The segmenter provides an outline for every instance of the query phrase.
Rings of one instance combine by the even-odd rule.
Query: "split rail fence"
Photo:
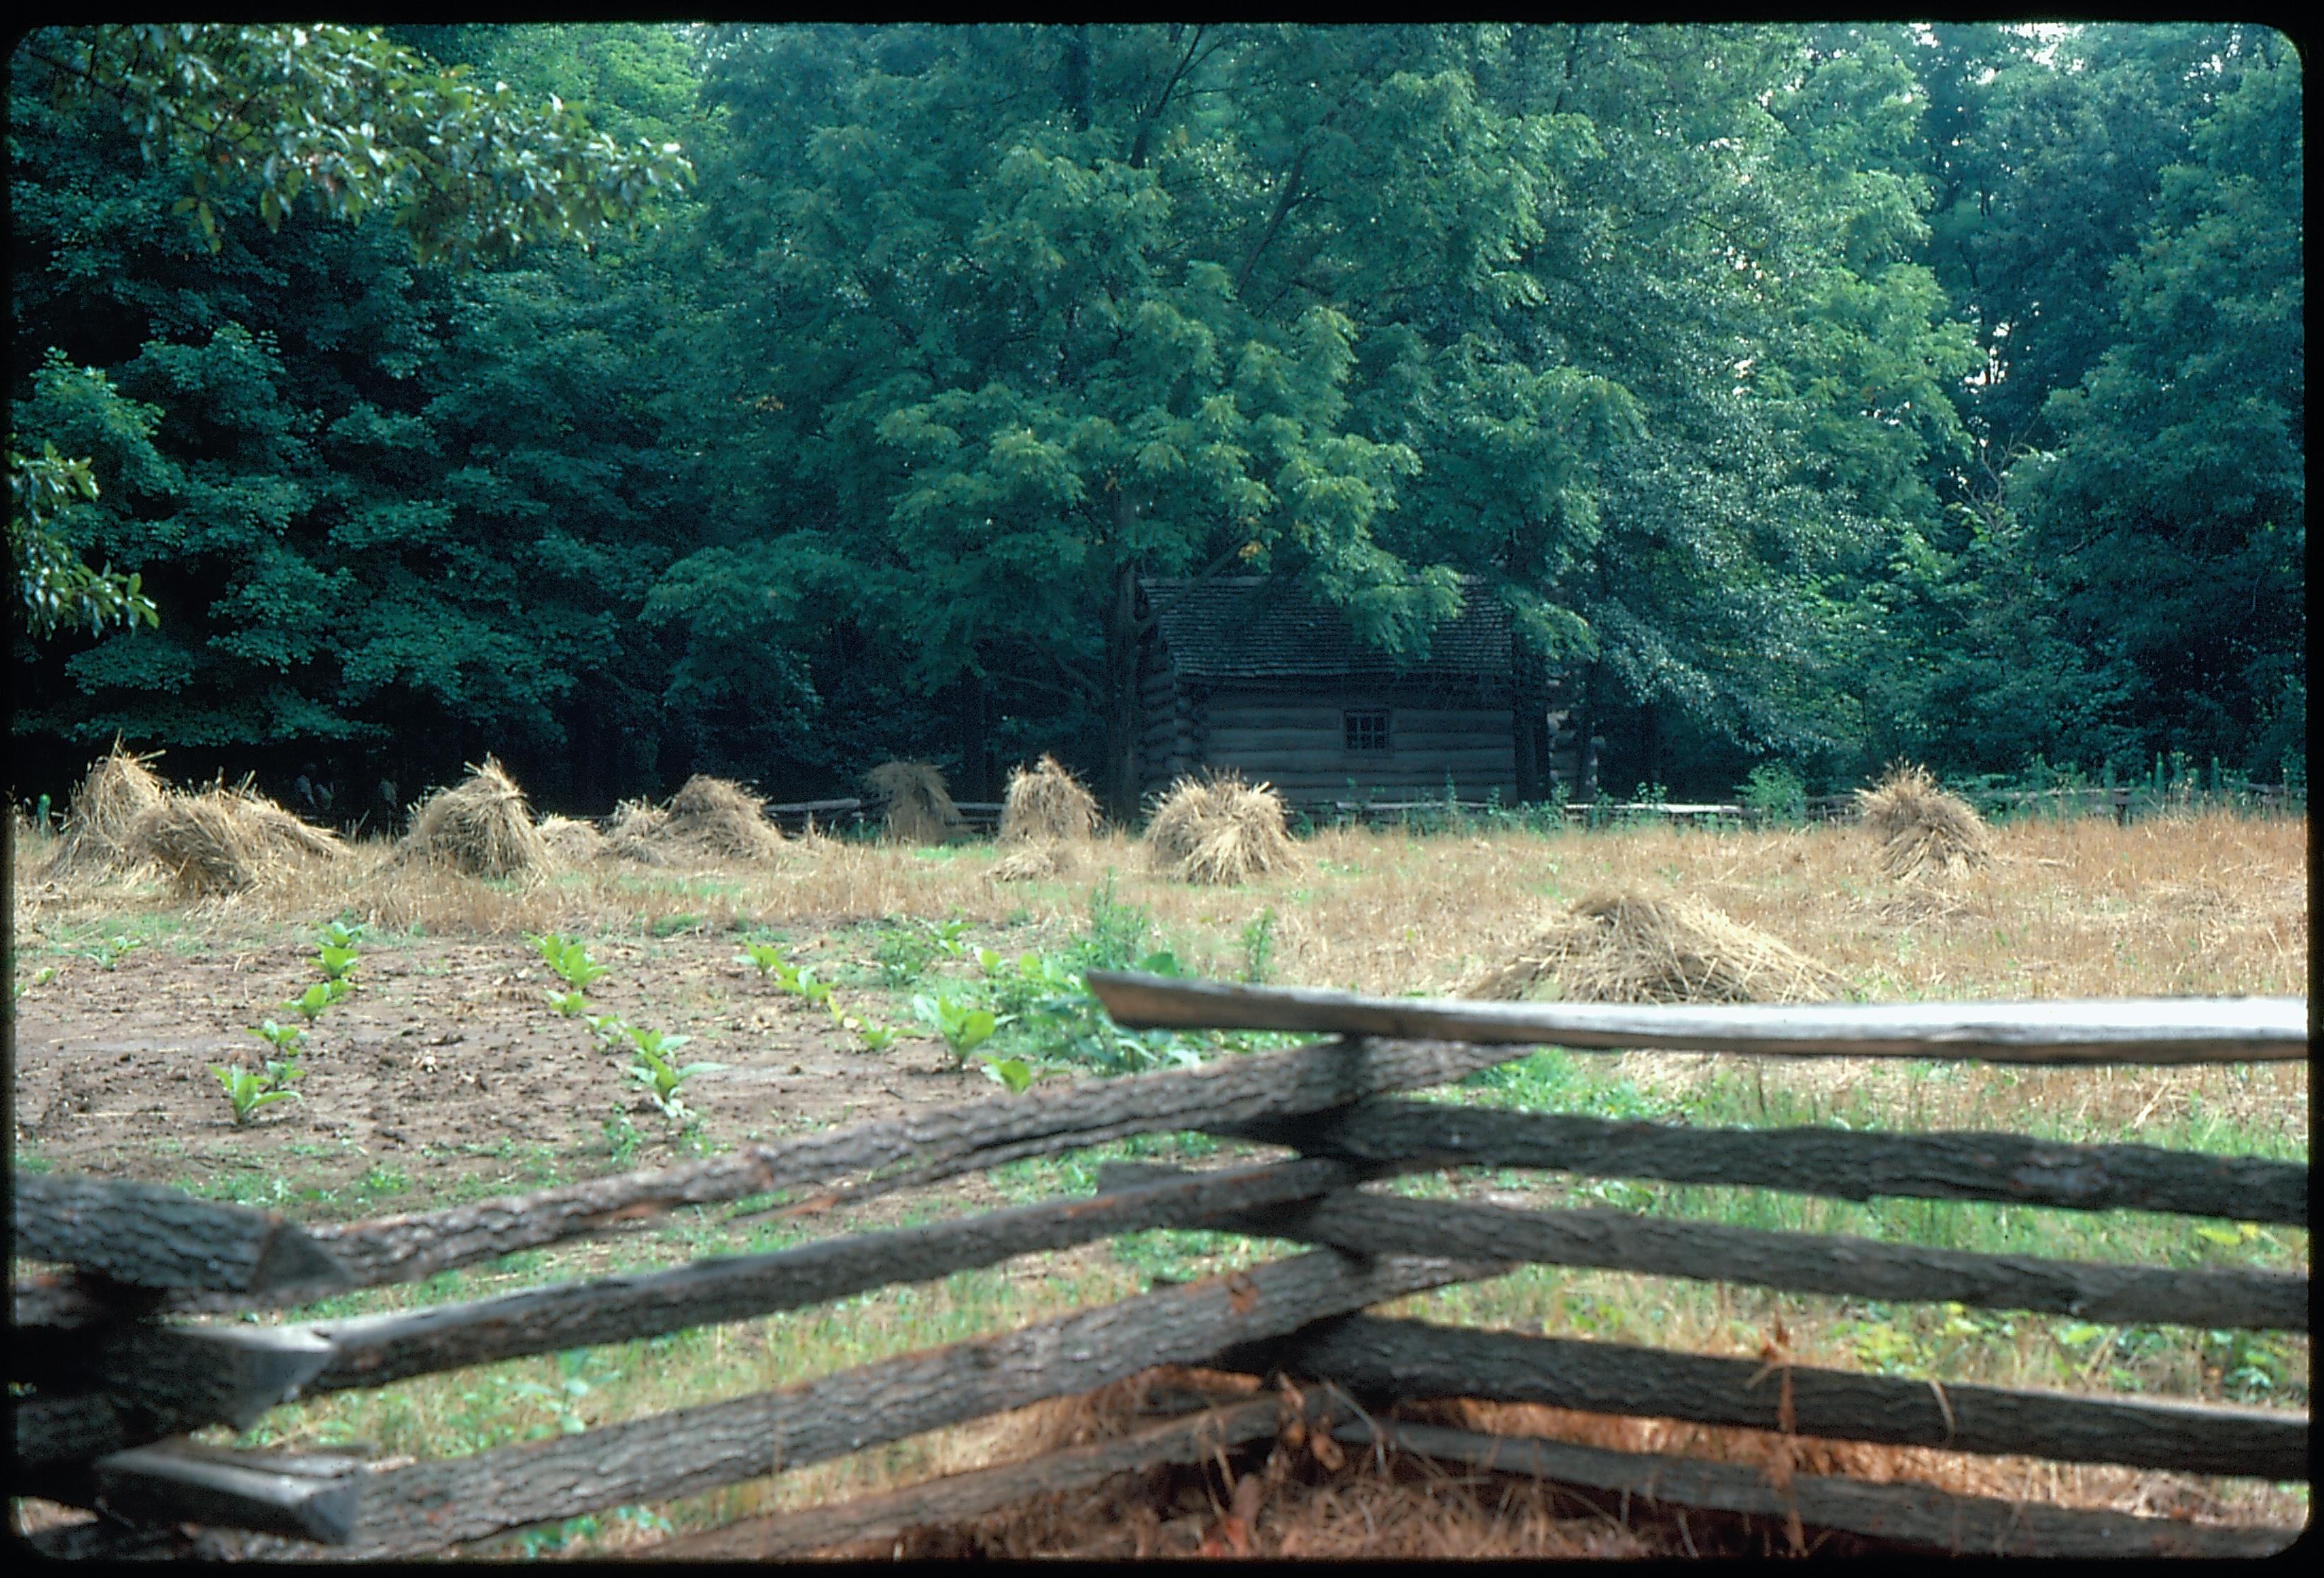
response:
[[[2284,1548],[2298,1529],[2198,1523],[1796,1473],[1777,1483],[1750,1467],[1395,1421],[1397,1400],[1467,1397],[1877,1443],[2296,1482],[2310,1478],[2306,1412],[1918,1380],[1370,1315],[1367,1307],[1534,1262],[2135,1323],[2308,1331],[2305,1277],[2252,1268],[2169,1269],[1986,1254],[1595,1210],[1523,1210],[1367,1192],[1366,1182],[1446,1167],[1524,1167],[1826,1195],[1988,1201],[2073,1212],[2133,1209],[2307,1227],[2306,1166],[2128,1144],[2070,1145],[2004,1133],[1704,1129],[1397,1099],[1549,1044],[1579,1050],[1663,1047],[1791,1057],[1963,1058],[2080,1067],[2305,1058],[2310,1040],[2304,998],[1710,1008],[1425,1002],[1093,973],[1092,987],[1123,1026],[1300,1030],[1331,1038],[1127,1078],[1079,1082],[791,1138],[691,1163],[418,1214],[313,1227],[149,1186],[32,1174],[15,1178],[16,1255],[59,1268],[14,1285],[14,1494],[45,1496],[100,1515],[33,1537],[49,1555],[372,1559],[423,1554],[605,1509],[687,1496],[1176,1365],[1291,1378],[1280,1390],[1167,1398],[1158,1417],[1122,1438],[674,1540],[639,1555],[770,1557],[956,1519],[1133,1469],[1208,1461],[1290,1430],[1674,1506],[1757,1514],[1941,1551],[2254,1555]],[[380,1464],[331,1453],[229,1451],[187,1439],[211,1424],[245,1428],[278,1403],[486,1363],[742,1320],[1157,1226],[1234,1231],[1314,1247],[1237,1272],[733,1398],[452,1459]],[[1132,1136],[1191,1130],[1290,1149],[1290,1158],[1206,1171],[1111,1167],[1094,1195],[432,1306],[274,1325],[233,1318],[349,1288],[401,1283],[691,1207],[802,1191],[828,1203]]]

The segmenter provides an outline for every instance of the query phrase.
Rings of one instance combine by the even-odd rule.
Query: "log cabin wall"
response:
[[[1430,658],[1402,673],[1384,655],[1360,646],[1343,623],[1251,577],[1229,577],[1189,588],[1183,583],[1143,582],[1141,613],[1155,616],[1141,656],[1139,770],[1142,792],[1153,798],[1185,773],[1231,770],[1271,783],[1295,806],[1321,807],[1341,800],[1434,798],[1451,787],[1461,800],[1518,800],[1517,718],[1508,627],[1497,604],[1473,593],[1464,613],[1434,632]],[[1571,784],[1577,756],[1564,730],[1561,676],[1527,698],[1546,710],[1547,766],[1554,780]]]

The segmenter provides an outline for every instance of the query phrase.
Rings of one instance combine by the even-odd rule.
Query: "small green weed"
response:
[[[534,946],[549,969],[575,991],[583,991],[609,973],[608,968],[592,960],[581,941],[553,933],[544,934],[526,934],[526,940]]]
[[[352,983],[344,978],[332,978],[310,983],[299,997],[286,1001],[281,1006],[302,1016],[310,1025],[330,1006],[344,998],[352,989]]]
[[[210,1069],[219,1081],[233,1110],[235,1122],[238,1125],[248,1123],[259,1109],[280,1100],[299,1099],[299,1094],[289,1088],[290,1084],[304,1075],[294,1060],[268,1060],[263,1074],[241,1066],[212,1065]]]
[[[1264,984],[1271,978],[1275,943],[1276,913],[1269,907],[1244,926],[1240,937],[1244,958],[1243,980],[1253,984]]]
[[[115,935],[102,941],[86,955],[102,969],[110,972],[131,953],[143,946],[143,939],[127,935]]]
[[[1001,1022],[991,1010],[956,1000],[947,994],[915,996],[913,1003],[914,1014],[941,1038],[953,1057],[954,1067],[965,1066],[971,1053],[991,1037]]]
[[[704,1062],[678,1066],[672,1055],[690,1039],[687,1036],[665,1033],[631,1026],[625,1031],[632,1045],[633,1062],[625,1072],[646,1089],[649,1098],[664,1115],[676,1122],[690,1115],[680,1097],[678,1089],[684,1081],[698,1074],[723,1070],[725,1065]]]

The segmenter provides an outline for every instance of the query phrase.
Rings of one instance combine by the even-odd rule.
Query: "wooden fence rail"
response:
[[[668,1554],[790,1554],[1265,1438],[1299,1411],[1342,1437],[1474,1463],[1497,1452],[1583,1485],[1642,1487],[1675,1504],[1792,1514],[1831,1527],[1973,1549],[2096,1554],[2279,1549],[2292,1531],[2214,1528],[2064,1509],[2023,1509],[1917,1487],[1801,1480],[1772,1486],[1735,1467],[1454,1432],[1372,1417],[1401,1398],[1470,1397],[1900,1444],[2295,1481],[2309,1473],[2306,1413],[1918,1380],[1363,1315],[1370,1305],[1536,1261],[1899,1301],[1941,1300],[2112,1322],[2307,1331],[2306,1279],[2264,1269],[2123,1267],[1732,1227],[1609,1210],[1527,1210],[1371,1193],[1371,1181],[1444,1166],[1522,1167],[1842,1195],[2001,1200],[2040,1208],[2155,1210],[2306,1226],[2306,1167],[2132,1145],[2071,1146],[2012,1135],[1712,1130],[1392,1099],[1506,1060],[1518,1046],[1672,1046],[1757,1055],[1911,1056],[2098,1065],[2304,1057],[2304,1000],[1704,1010],[1415,1002],[1095,974],[1091,984],[1122,1024],[1296,1029],[1341,1038],[1131,1078],[1082,1082],[758,1146],[704,1161],[429,1213],[314,1228],[147,1186],[32,1175],[15,1180],[19,1255],[69,1269],[17,1283],[11,1360],[20,1490],[102,1510],[101,1521],[38,1536],[51,1554],[372,1558],[416,1555],[609,1507],[684,1496],[1182,1363],[1308,1377],[1302,1401],[1210,1398],[1133,1437],[673,1544]],[[198,1449],[184,1434],[212,1423],[244,1427],[281,1401],[788,1310],[1146,1228],[1191,1225],[1318,1246],[1243,1271],[725,1401],[455,1459],[381,1467],[342,1457]],[[1196,1130],[1292,1149],[1296,1158],[1204,1172],[1110,1165],[1093,1195],[423,1308],[277,1325],[187,1323],[187,1315],[281,1307],[628,1225],[682,1205],[729,1205],[750,1216],[776,1191],[820,1191],[793,1211],[1143,1133]]]

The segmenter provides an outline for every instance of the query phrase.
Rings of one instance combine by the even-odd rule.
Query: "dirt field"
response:
[[[294,1190],[327,1189],[349,1198],[374,1167],[399,1169],[433,1193],[464,1182],[514,1189],[612,1165],[604,1127],[618,1105],[641,1132],[640,1166],[672,1146],[658,1113],[620,1079],[621,1058],[596,1047],[581,1020],[558,1016],[544,1000],[555,980],[521,939],[448,940],[387,935],[365,939],[356,992],[313,1026],[301,1102],[277,1103],[237,1127],[209,1066],[263,1048],[248,1032],[314,975],[293,943],[214,951],[174,938],[133,949],[108,969],[72,957],[18,1005],[15,1137],[60,1171],[174,1182],[226,1167],[287,1178]],[[824,1010],[776,992],[735,956],[732,937],[691,935],[593,946],[612,973],[589,991],[591,1003],[632,1022],[692,1037],[686,1058],[725,1064],[686,1087],[718,1140],[770,1137],[862,1116],[993,1094],[975,1070],[954,1071],[933,1042],[906,1040],[879,1057],[861,1051]]]

